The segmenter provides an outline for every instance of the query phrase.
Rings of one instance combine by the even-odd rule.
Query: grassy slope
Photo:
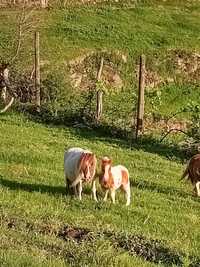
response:
[[[151,5],[149,6],[138,4],[136,8],[125,8],[117,9],[110,7],[99,8],[91,7],[83,8],[85,7],[62,10],[39,11],[34,14],[33,24],[39,27],[42,32],[41,41],[41,55],[52,63],[55,62],[62,64],[64,60],[70,58],[84,50],[89,49],[103,49],[101,48],[119,49],[123,51],[130,51],[132,55],[143,52],[150,53],[155,49],[162,49],[181,48],[191,50],[198,50],[200,45],[198,41],[199,33],[199,5],[194,3],[189,5],[180,5],[178,8],[170,5]],[[6,52],[6,49],[10,43],[9,36],[10,32],[15,33],[11,30],[16,26],[18,11],[12,10],[3,10],[0,12],[1,18],[0,26],[2,31],[1,48],[1,53]],[[36,18],[40,21],[35,23]],[[33,44],[28,43],[29,46]]]
[[[67,224],[74,226],[87,228],[96,233],[106,231],[114,231],[117,235],[121,233],[141,235],[147,239],[151,238],[161,240],[166,248],[177,253],[184,254],[182,258],[185,264],[191,261],[191,257],[199,256],[200,243],[199,234],[199,200],[191,196],[191,187],[187,184],[178,181],[183,169],[180,163],[168,160],[158,153],[150,153],[135,149],[131,150],[123,142],[109,138],[100,137],[97,133],[85,130],[66,128],[47,127],[30,121],[25,117],[13,114],[1,116],[0,127],[1,150],[0,155],[0,204],[0,228],[1,238],[0,242],[1,254],[0,260],[1,266],[62,266],[70,264],[77,266],[95,266],[99,265],[104,266],[158,266],[139,257],[132,257],[126,251],[114,248],[112,240],[107,239],[103,236],[97,237],[90,241],[86,241],[80,244],[72,241],[65,242],[52,232],[63,228]],[[100,202],[95,204],[88,193],[89,189],[84,193],[83,201],[80,202],[65,195],[63,172],[63,155],[64,147],[77,146],[86,147],[96,152],[98,157],[105,155],[111,155],[115,164],[120,163],[124,164],[129,168],[132,184],[132,203],[129,208],[125,208],[123,199],[120,192],[117,196],[117,203],[114,207],[110,202],[105,204],[101,202],[102,194],[98,189]],[[70,258],[69,253],[74,256]]]

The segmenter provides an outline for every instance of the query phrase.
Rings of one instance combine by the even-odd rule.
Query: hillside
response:
[[[24,30],[25,34],[17,60],[12,68],[18,72],[30,75],[33,64],[33,30],[40,30],[41,76],[43,80],[53,78],[59,82],[55,85],[64,88],[66,95],[72,95],[75,88],[76,94],[82,94],[85,98],[89,97],[87,93],[92,87],[94,91],[96,75],[101,56],[105,57],[105,66],[103,76],[109,95],[104,98],[105,105],[103,121],[107,124],[117,121],[114,126],[118,127],[122,120],[126,122],[122,129],[130,129],[133,115],[132,111],[135,107],[138,79],[137,75],[138,69],[138,58],[140,54],[145,53],[147,59],[146,68],[147,68],[146,115],[150,120],[155,116],[159,118],[169,117],[178,111],[189,103],[199,103],[199,86],[200,60],[199,53],[200,49],[199,34],[200,23],[199,16],[200,6],[198,1],[136,1],[120,1],[114,4],[112,0],[95,6],[93,2],[74,7],[69,0],[66,8],[59,8],[53,7],[46,10],[35,10],[28,16],[27,23],[28,31]],[[20,12],[20,8],[0,9],[0,57],[7,62],[14,55],[16,43],[12,38],[16,36],[18,16]],[[73,107],[74,112],[79,112],[79,101],[74,100]],[[65,100],[66,108],[71,103],[67,96]],[[178,119],[189,118],[184,114],[180,114]],[[110,92],[110,87],[116,86]],[[85,104],[81,102],[81,109]],[[124,100],[119,102],[120,97]],[[117,110],[112,108],[117,106]],[[94,108],[95,102],[91,107]],[[64,82],[60,85],[60,81]]]
[[[1,237],[0,244],[0,266],[98,266],[158,266],[196,266],[200,265],[199,252],[200,247],[199,232],[199,200],[192,196],[190,184],[178,181],[184,168],[178,160],[172,161],[157,152],[153,153],[145,152],[145,148],[141,149],[127,147],[125,142],[115,139],[102,137],[96,132],[75,128],[49,127],[32,122],[22,115],[11,114],[1,117],[0,126],[1,149],[0,156],[0,180],[1,188],[0,201],[1,205],[0,226]],[[90,188],[85,188],[82,202],[65,195],[63,172],[63,155],[64,147],[77,146],[86,147],[96,152],[98,158],[104,155],[108,155],[112,157],[115,164],[120,163],[126,165],[130,172],[132,188],[132,202],[130,207],[125,208],[122,193],[117,193],[117,203],[114,207],[110,202],[102,203],[102,191],[98,189],[99,204],[94,203],[90,198]],[[74,229],[72,227],[84,229],[86,235],[81,242],[71,239],[67,239],[67,229]]]

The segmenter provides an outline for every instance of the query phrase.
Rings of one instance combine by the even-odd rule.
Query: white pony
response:
[[[77,188],[78,190],[78,194],[80,201],[82,198],[82,183],[85,182],[92,182],[92,189],[94,200],[97,201],[96,192],[96,182],[94,178],[96,170],[96,162],[97,164],[96,156],[91,151],[85,150],[81,148],[75,147],[76,148],[71,148],[64,153],[64,171],[66,183],[66,187],[68,191],[68,187],[73,188],[76,195],[77,195]]]

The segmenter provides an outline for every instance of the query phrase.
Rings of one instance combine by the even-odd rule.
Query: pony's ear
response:
[[[104,160],[102,157],[101,162],[102,165],[106,163],[105,158]]]
[[[105,157],[101,159],[101,163],[104,164],[111,164],[112,162],[113,161],[109,158]]]

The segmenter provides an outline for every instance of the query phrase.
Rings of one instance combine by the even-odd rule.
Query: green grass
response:
[[[155,49],[160,49],[162,50],[176,48],[191,50],[200,49],[198,40],[199,36],[199,7],[196,2],[187,5],[179,6],[175,9],[173,5],[166,5],[163,3],[159,5],[149,5],[139,4],[134,8],[123,8],[115,9],[111,7],[100,7],[102,8],[88,7],[74,8],[63,10],[54,9],[50,11],[35,11],[34,18],[40,19],[37,24],[33,18],[32,24],[37,25],[41,32],[41,50],[42,58],[49,60],[51,63],[56,62],[63,65],[63,60],[70,58],[84,50],[91,49],[100,49],[104,48],[111,49],[118,49],[129,52],[133,55],[143,52],[148,53]],[[10,31],[14,32],[13,28],[16,26],[19,11],[11,10],[3,10],[0,12],[1,20],[0,26],[2,31],[0,36],[2,36],[0,50],[1,53],[5,52],[8,45],[12,41],[7,38],[10,36]],[[25,42],[26,48],[31,45],[31,39]],[[25,60],[27,56],[27,51],[25,51]]]
[[[0,223],[1,241],[0,239],[1,266],[85,266],[109,266],[163,266],[162,261],[158,264],[152,263],[139,256],[133,256],[118,246],[113,234],[117,237],[122,236],[124,241],[126,236],[143,236],[145,240],[159,240],[165,248],[178,255],[183,262],[183,266],[199,257],[200,242],[199,235],[199,200],[193,197],[190,184],[179,182],[179,178],[184,168],[178,159],[174,161],[167,159],[164,151],[155,144],[155,149],[151,146],[152,152],[145,152],[145,147],[129,148],[125,142],[100,135],[96,132],[82,129],[46,126],[30,121],[22,115],[9,114],[1,117],[0,126],[1,149],[0,156],[0,192],[0,206],[1,212]],[[95,152],[99,158],[104,155],[111,156],[115,164],[120,163],[126,165],[130,172],[132,187],[132,202],[130,207],[125,208],[125,201],[120,191],[117,195],[117,203],[114,207],[110,202],[102,203],[103,194],[98,186],[98,193],[99,203],[95,203],[91,198],[89,187],[83,194],[83,201],[81,202],[65,194],[65,189],[63,173],[63,154],[65,147],[78,146],[88,148]],[[66,226],[85,228],[92,232],[93,238],[79,243],[71,240],[65,241],[56,234]],[[111,237],[106,236],[103,232],[112,232]]]
[[[186,85],[169,85],[162,88],[159,92],[159,94],[155,91],[147,93],[146,104],[146,109],[149,110],[153,111],[156,113],[167,117],[168,116],[175,114],[182,110],[183,107],[188,107],[186,106],[190,103],[194,103],[198,104],[200,100],[199,89],[199,88],[200,87],[188,84]],[[189,113],[184,112],[179,114],[175,117],[178,119],[185,119],[185,118],[189,119],[192,115]]]
[[[176,9],[169,7],[168,8],[160,6],[156,7],[141,6],[129,9],[123,8],[117,10],[110,8],[79,8],[68,10],[58,10],[52,11],[50,16],[48,15],[48,22],[42,30],[45,37],[43,49],[45,53],[51,53],[51,57],[47,56],[51,61],[55,60],[57,64],[74,56],[79,55],[82,50],[101,50],[102,48],[110,50],[119,49],[120,51],[129,53],[131,57],[135,57],[139,54],[144,53],[151,57],[153,50],[161,49],[160,54],[165,53],[165,49],[173,49],[177,48],[195,51],[199,49],[199,42],[197,42],[199,35],[199,14],[196,10],[186,9]]]

